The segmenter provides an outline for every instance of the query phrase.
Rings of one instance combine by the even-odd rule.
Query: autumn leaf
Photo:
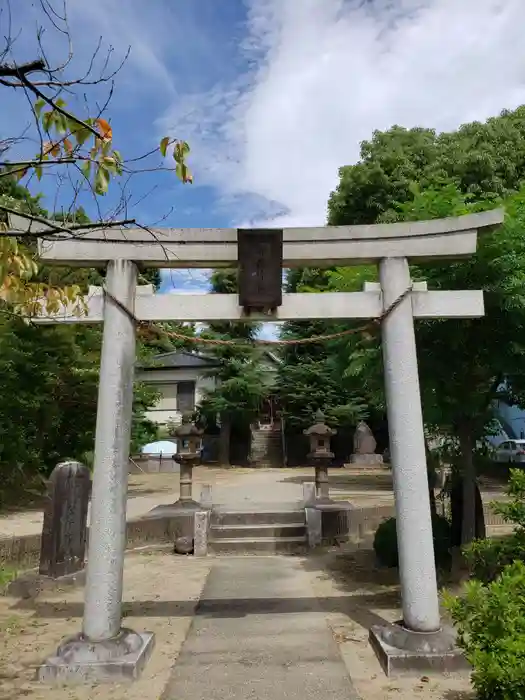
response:
[[[68,152],[68,153],[72,153],[73,149],[73,145],[71,141],[67,138],[66,137],[63,141],[64,147]]]
[[[159,148],[161,153],[163,157],[165,157],[167,152],[167,148],[170,142],[170,137],[166,136],[161,140]]]
[[[105,120],[101,118],[95,119],[95,121],[102,139],[105,141],[112,141],[112,129],[109,123]]]
[[[44,142],[43,147],[43,154],[44,158],[50,154],[57,158],[60,154],[60,148],[58,144],[51,142]]]

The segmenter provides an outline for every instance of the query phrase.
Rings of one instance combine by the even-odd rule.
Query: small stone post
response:
[[[330,501],[329,494],[328,467],[332,462],[334,455],[330,450],[330,438],[338,432],[328,427],[325,423],[325,418],[322,412],[318,410],[315,416],[315,424],[304,431],[304,434],[310,438],[310,451],[307,458],[314,463],[315,471],[316,496],[318,501]]]
[[[78,462],[70,461],[57,464],[49,478],[48,497],[44,513],[39,572],[42,575],[56,578],[78,572],[84,568],[87,533],[87,520],[89,500],[91,489],[90,469]]]

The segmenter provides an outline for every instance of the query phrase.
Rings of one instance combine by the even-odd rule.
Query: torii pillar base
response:
[[[155,646],[155,639],[153,633],[138,633],[123,627],[116,638],[97,642],[86,639],[82,634],[63,641],[55,655],[47,659],[37,672],[37,679],[45,683],[64,685],[100,683],[115,683],[138,680]]]
[[[461,650],[456,647],[456,634],[453,628],[444,626],[439,631],[431,633],[417,633],[404,628],[403,622],[381,626],[373,626],[369,633],[369,641],[386,675],[391,676],[438,673],[449,673],[472,669]]]

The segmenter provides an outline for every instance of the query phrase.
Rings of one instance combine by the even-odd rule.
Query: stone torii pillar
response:
[[[124,554],[126,547],[126,514],[136,337],[133,319],[118,304],[105,300],[103,307],[104,322],[98,395],[91,511],[82,632],[78,635],[62,642],[55,656],[50,657],[39,669],[39,679],[46,681],[69,682],[101,682],[137,678],[154,648],[154,636],[150,633],[138,633],[121,626]],[[107,263],[106,286],[109,293],[133,314],[137,279],[137,267],[133,261],[117,260]]]
[[[387,414],[394,487],[398,544],[403,607],[403,622],[408,629],[418,633],[437,632],[441,628],[434,556],[427,555],[434,552],[426,460],[425,442],[413,316],[411,300],[408,296],[384,320],[382,326],[382,341]],[[411,283],[408,261],[404,258],[385,258],[378,264],[384,307],[388,308]]]

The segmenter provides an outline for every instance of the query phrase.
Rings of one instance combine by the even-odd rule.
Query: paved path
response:
[[[218,483],[212,485],[213,503],[220,508],[240,511],[245,509],[254,510],[262,510],[274,508],[285,509],[303,507],[303,491],[302,482],[287,480],[279,472],[262,470],[255,471],[237,474],[235,482],[231,484],[224,484]]]
[[[176,662],[170,679],[162,696],[164,700],[358,700],[337,646],[311,587],[308,573],[303,570],[300,559],[280,557],[250,557],[217,558],[207,579],[196,614]]]

